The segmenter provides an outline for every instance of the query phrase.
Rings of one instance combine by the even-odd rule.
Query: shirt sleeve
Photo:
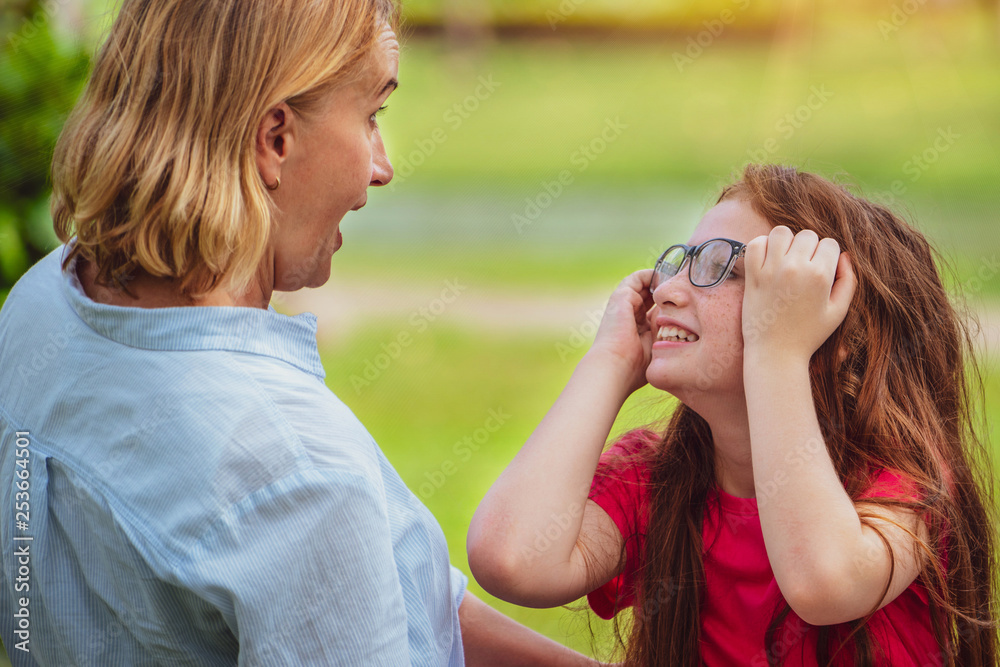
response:
[[[460,607],[467,589],[468,579],[466,575],[453,565],[451,565],[451,580],[452,590],[455,591],[455,608],[458,609]]]
[[[306,470],[284,478],[248,496],[225,512],[198,541],[182,571],[183,583],[218,608],[239,643],[239,665],[405,665],[410,663],[405,605],[394,557],[384,498],[377,487],[363,477],[341,471]]]
[[[609,619],[622,610],[634,604],[635,573],[639,570],[643,553],[648,507],[648,468],[637,456],[639,452],[657,439],[656,435],[648,431],[633,431],[626,434],[602,455],[588,497],[604,510],[615,523],[625,542],[625,563],[622,573],[587,595],[588,602],[595,613],[601,618]]]
[[[905,501],[916,501],[920,496],[915,483],[901,472],[893,469],[884,468],[875,470],[869,477],[872,483],[860,494],[859,501],[868,498],[898,498]]]

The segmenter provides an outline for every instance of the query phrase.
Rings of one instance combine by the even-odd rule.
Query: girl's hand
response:
[[[653,272],[651,268],[635,272],[624,279],[612,294],[598,329],[593,346],[588,353],[589,357],[599,356],[613,360],[620,369],[630,391],[640,388],[646,383],[645,372],[650,362],[653,336],[648,314],[654,304],[649,288]]]
[[[794,235],[786,226],[777,226],[766,236],[757,237],[747,244],[745,259],[746,280],[743,307],[742,322],[745,351],[764,351],[807,361],[845,318],[857,284],[849,256],[841,252],[836,240],[829,238],[820,239],[814,231],[805,230]]]

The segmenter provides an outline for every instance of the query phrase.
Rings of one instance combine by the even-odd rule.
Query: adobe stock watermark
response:
[[[633,624],[641,624],[651,622],[659,613],[661,608],[675,596],[680,591],[681,587],[677,579],[673,577],[668,577],[667,579],[659,581],[654,593],[642,602],[641,606],[633,607]]]
[[[31,475],[33,455],[30,442],[31,435],[30,431],[17,431],[14,452],[14,465],[12,489],[14,497],[13,507],[14,511],[13,524],[19,533],[12,538],[15,543],[12,547],[12,562],[17,565],[16,573],[17,577],[9,584],[15,592],[21,594],[16,600],[17,610],[12,614],[15,626],[14,631],[15,639],[14,648],[25,653],[30,653],[31,629],[30,603],[31,583],[31,562],[33,537],[30,530],[30,517]]]
[[[718,356],[708,365],[700,369],[695,385],[698,390],[703,391],[710,389],[712,383],[730,371],[733,365],[741,360],[744,349],[748,343],[753,343],[765,336],[770,327],[774,325],[779,315],[785,311],[790,303],[799,293],[787,284],[776,297],[773,303],[750,321],[743,334],[743,344],[742,348],[731,350],[726,354]]]
[[[580,350],[588,346],[595,336],[604,313],[604,309],[594,309],[587,312],[585,320],[578,326],[570,327],[570,333],[566,341],[555,342],[555,349],[561,361],[564,362]]]
[[[37,36],[57,14],[70,8],[70,0],[43,0],[39,5],[42,11],[36,13],[32,16],[24,19],[19,30],[8,33],[7,38],[8,44],[13,53],[18,53],[22,43]]]
[[[775,470],[771,478],[760,484],[755,485],[754,493],[757,503],[758,512],[769,504],[779,494],[781,490],[790,480],[789,470],[796,471],[810,463],[820,454],[827,451],[826,443],[821,439],[815,438],[809,438],[798,447],[786,453],[784,460],[784,467]],[[726,513],[725,517],[730,529],[735,532],[751,521],[758,522],[757,516],[749,517],[740,514]]]
[[[966,296],[978,293],[983,290],[987,283],[993,280],[1000,272],[1000,262],[995,254],[988,258],[984,258],[981,262],[975,274],[962,283],[963,292]]]
[[[142,436],[148,434],[154,438],[159,428],[174,418],[179,408],[178,402],[167,395],[159,394],[154,399],[143,406],[146,411],[145,416],[131,436],[120,440],[101,461],[96,468],[102,479],[113,479],[118,468],[129,462],[134,460],[135,453],[143,448]]]
[[[727,8],[722,10],[717,17],[702,22],[703,29],[694,35],[687,38],[687,45],[683,53],[675,51],[672,57],[679,72],[683,73],[684,69],[692,64],[705,53],[725,31],[727,27],[736,21],[738,13],[748,8],[751,4],[750,0],[730,0],[736,9]]]
[[[457,131],[503,83],[494,80],[493,74],[478,77],[478,84],[472,93],[446,110],[442,116],[443,125],[436,127],[426,136],[413,142],[413,149],[395,161],[394,170],[395,176],[389,184],[390,191],[404,182],[435,153],[440,146],[447,142],[451,132]]]
[[[918,153],[914,154],[902,164],[901,171],[904,175],[910,177],[905,181],[901,179],[895,179],[890,185],[889,189],[872,195],[873,200],[886,206],[893,206],[896,202],[896,198],[905,195],[911,185],[920,180],[957,142],[962,136],[949,127],[938,127],[936,135],[932,143]]]
[[[562,0],[555,10],[551,9],[546,11],[545,16],[551,29],[555,31],[560,23],[564,22],[577,11],[577,9],[587,0]]]
[[[888,40],[890,35],[900,30],[910,19],[914,15],[925,6],[927,0],[905,0],[899,4],[893,4],[892,9],[888,18],[879,19],[876,24],[878,29],[884,40]]]
[[[71,337],[82,331],[82,326],[75,320],[63,325],[58,331],[50,332],[42,339],[35,342],[40,343],[40,347],[36,347],[29,356],[18,365],[17,372],[21,380],[25,380],[36,377],[50,365],[69,344]]]
[[[811,120],[814,116],[834,95],[833,91],[828,90],[825,84],[810,86],[810,93],[806,100],[792,111],[781,117],[773,126],[779,137],[772,136],[765,140],[759,149],[750,149],[747,154],[752,162],[760,163],[769,161],[770,156],[780,150],[781,146],[778,137],[786,141],[790,140],[798,130]]]
[[[526,197],[523,212],[511,214],[511,220],[519,235],[524,233],[525,229],[533,224],[563,193],[575,180],[578,174],[584,173],[594,161],[607,151],[609,146],[615,142],[629,126],[621,121],[620,116],[613,119],[607,118],[601,131],[587,143],[581,145],[570,155],[569,162],[576,170],[562,169],[553,181],[543,181],[539,192],[534,197]]]
[[[573,523],[575,519],[582,517],[586,505],[575,502],[570,504],[564,512],[550,514],[549,522],[544,530],[536,530],[535,538],[531,545],[521,545],[521,555],[525,563],[531,563],[538,557],[550,549],[553,545]]]
[[[446,280],[440,294],[428,303],[411,312],[407,320],[409,327],[399,331],[396,336],[380,345],[380,352],[365,361],[364,368],[360,374],[352,374],[349,379],[357,395],[364,389],[372,385],[401,355],[404,350],[412,345],[417,336],[425,332],[459,297],[468,288],[456,279]]]
[[[108,652],[121,643],[120,637],[127,632],[127,628],[134,627],[136,623],[141,622],[141,618],[135,614],[125,610],[100,633],[88,638],[88,647],[86,655],[79,657],[78,667],[99,667],[102,663],[96,661],[100,658],[92,656],[106,656]]]
[[[468,462],[501,428],[512,417],[500,407],[490,409],[482,425],[453,443],[451,451],[455,459],[450,458],[446,459],[434,469],[424,473],[425,481],[421,482],[417,489],[417,494],[424,502],[434,495],[452,477],[458,472],[460,464]]]
[[[812,627],[803,621],[795,615],[789,615],[774,646],[764,648],[753,656],[750,663],[751,667],[768,667],[773,664],[778,664],[794,650],[799,649],[803,639],[810,631]]]

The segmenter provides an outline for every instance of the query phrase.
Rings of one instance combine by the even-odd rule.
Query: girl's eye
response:
[[[378,125],[377,121],[377,117],[382,115],[386,110],[388,108],[386,104],[378,109],[375,113],[371,115],[370,120],[374,126]]]

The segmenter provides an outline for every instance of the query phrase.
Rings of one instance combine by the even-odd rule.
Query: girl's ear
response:
[[[846,359],[848,355],[848,350],[842,343],[838,350],[838,365],[843,363]]]

